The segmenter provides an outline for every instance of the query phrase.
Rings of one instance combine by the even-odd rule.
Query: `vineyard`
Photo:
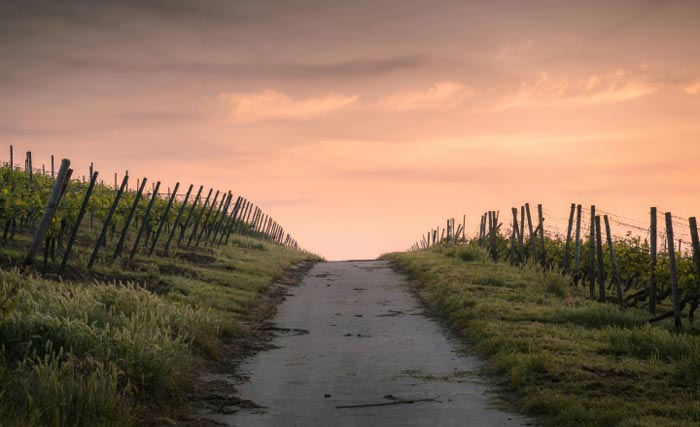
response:
[[[410,277],[417,295],[486,361],[485,371],[502,387],[516,411],[532,416],[546,426],[697,426],[700,421],[700,374],[700,340],[697,310],[700,292],[697,228],[695,218],[684,219],[651,207],[647,223],[590,207],[572,204],[567,217],[559,217],[538,205],[533,213],[528,204],[510,209],[507,221],[496,211],[489,211],[477,218],[474,234],[466,233],[466,216],[460,225],[452,218],[422,236],[408,251],[384,256]]]
[[[33,168],[31,152],[27,152],[24,166],[14,164],[12,148],[10,161],[0,166],[0,368],[0,425],[53,426],[70,427],[158,425],[176,418],[185,425],[200,425],[189,397],[196,388],[198,372],[208,363],[219,363],[232,348],[231,341],[245,335],[238,322],[257,307],[274,282],[287,276],[285,270],[318,258],[300,249],[294,239],[276,221],[244,197],[191,185],[183,191],[179,183],[163,192],[161,183],[142,178],[133,185],[127,173],[112,186],[98,180],[99,174],[90,164],[88,178],[78,178],[67,159],[55,170],[52,156],[50,168]]]
[[[93,268],[97,264],[107,265],[121,258],[132,260],[137,256],[167,255],[174,247],[209,247],[227,244],[232,234],[250,235],[267,239],[278,244],[298,248],[297,242],[272,218],[241,195],[234,199],[233,193],[209,189],[204,198],[203,185],[195,192],[192,184],[184,195],[178,192],[181,183],[176,183],[172,191],[161,192],[161,182],[152,183],[150,192],[146,190],[147,178],[137,180],[136,187],[130,191],[128,173],[124,175],[118,187],[116,173],[114,189],[98,181],[99,173],[90,166],[89,180],[71,179],[73,173],[69,161],[64,159],[58,172],[55,172],[52,155],[50,172],[33,168],[31,152],[27,152],[24,169],[13,164],[13,148],[9,147],[11,160],[0,167],[0,223],[4,227],[0,249],[11,247],[15,251],[6,251],[2,265],[18,264],[20,260],[12,257],[29,238],[32,242],[24,261],[26,265],[34,265],[39,246],[43,245],[43,274],[54,273],[62,275],[71,267]],[[80,248],[74,253],[75,241],[81,241]]]
[[[586,288],[589,298],[617,304],[622,309],[634,307],[647,309],[652,323],[673,317],[675,328],[681,328],[683,317],[692,323],[700,301],[700,258],[696,217],[689,217],[687,227],[691,242],[681,237],[683,224],[669,212],[664,213],[665,230],[660,234],[657,224],[657,207],[651,207],[649,226],[646,230],[614,214],[596,215],[596,205],[585,212],[581,205],[572,203],[565,233],[547,232],[542,205],[537,206],[537,220],[535,224],[529,204],[513,209],[509,230],[503,230],[498,211],[489,211],[481,216],[478,233],[474,238],[466,239],[465,226],[466,218],[455,227],[455,219],[449,219],[441,232],[439,227],[431,230],[412,246],[411,250],[419,250],[438,245],[464,244],[478,246],[487,250],[493,261],[503,260],[513,265],[538,264],[545,270],[555,270],[569,277],[572,286]],[[611,222],[627,229],[624,236],[615,235],[611,228]],[[684,242],[690,250],[682,250]],[[646,233],[644,241],[639,232]],[[586,213],[589,221],[584,222]]]

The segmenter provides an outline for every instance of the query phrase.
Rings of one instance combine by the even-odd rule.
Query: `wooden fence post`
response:
[[[620,308],[624,308],[623,303],[623,298],[621,284],[615,251],[613,243],[611,230],[610,227],[608,215],[604,215],[604,221],[606,229],[607,244],[609,248],[611,261],[612,269],[613,282],[615,285],[617,297]]]
[[[193,225],[193,228],[187,243],[187,247],[190,246],[198,230],[199,225],[203,216],[205,212],[209,206],[209,202],[213,189],[210,189],[208,195],[202,208],[197,216]],[[220,191],[216,190],[216,195],[212,203],[212,207],[216,203],[216,199]]]
[[[488,226],[489,252],[492,259],[494,258],[493,249],[493,243],[494,245],[493,238],[494,240],[493,229],[495,228],[493,218],[494,211],[488,211]]]
[[[191,206],[184,224],[179,237],[177,244],[180,245],[184,239],[187,229],[190,223],[194,213],[196,206],[200,199],[203,188],[201,185]],[[212,193],[210,189],[209,195]]]
[[[510,263],[511,265],[515,265],[516,243],[516,234],[518,229],[517,214],[517,208],[513,207],[512,209],[513,221],[511,239],[510,258],[511,256]]]
[[[576,223],[575,240],[576,238],[575,247],[574,270],[575,282],[579,281],[578,280],[578,276],[580,268],[581,237],[581,230],[582,210],[582,206],[578,203],[576,210]]]
[[[544,222],[543,209],[541,204],[538,204],[539,230],[540,228],[540,240],[542,255],[542,267],[546,267],[547,258],[546,253],[544,235]]]
[[[665,215],[666,229],[667,241],[669,242],[668,246],[669,266],[671,283],[673,307],[674,323],[676,330],[681,329],[680,296],[678,286],[677,269],[675,249],[673,242],[674,242],[674,237],[672,220],[672,216],[670,212],[666,212]]]
[[[567,273],[569,270],[569,249],[571,240],[571,236],[573,227],[574,216],[576,207],[575,203],[572,203],[570,209],[570,214],[568,224],[562,263],[561,267],[563,273]]]
[[[14,169],[14,154],[13,145],[10,145],[10,170],[13,171]]]
[[[227,213],[233,196],[233,194],[229,191],[226,197],[226,201],[224,205],[223,209],[220,214],[220,218],[217,222],[215,226],[212,238],[210,240],[210,245],[213,246],[216,242],[217,237],[228,217]]]
[[[211,221],[207,231],[205,234],[205,247],[207,242],[213,243],[215,239],[220,223],[225,217],[226,212],[228,208],[232,195],[230,191],[223,194],[220,205]]]
[[[138,191],[136,195],[133,203],[131,207],[124,226],[121,233],[120,238],[116,247],[115,251],[113,255],[113,259],[116,260],[121,254],[122,248],[129,230],[128,229],[131,224],[143,192],[147,180],[144,176],[138,187]]]
[[[463,215],[462,232],[462,238],[465,242],[466,240],[466,214]]]
[[[26,154],[26,169],[29,175],[29,181],[32,182],[33,180],[33,172],[32,155],[31,151],[27,151]]]
[[[525,203],[526,214],[527,218],[529,233],[529,239],[528,246],[532,245],[532,255],[533,259],[537,260],[537,248],[536,239],[534,234],[533,225],[529,203]]]
[[[54,156],[55,155],[51,155],[51,177],[54,178],[55,176]]]
[[[92,269],[96,260],[101,245],[104,241],[113,215],[116,209],[122,195],[125,189],[128,184],[128,175],[125,175],[119,188],[104,224],[101,232],[87,266],[88,270]]]
[[[590,223],[589,246],[589,263],[590,261],[589,270],[589,290],[590,298],[593,299],[595,298],[595,291],[596,269],[596,237],[595,232],[596,228],[595,223],[595,205],[591,205],[590,211],[591,211]]]
[[[155,249],[158,240],[164,225],[167,221],[169,212],[171,208],[178,191],[180,183],[176,181],[173,191],[170,195],[168,202],[164,211],[159,221],[158,227],[150,248],[148,253],[148,257],[152,255]]]
[[[605,302],[606,298],[605,291],[605,273],[603,261],[602,234],[600,216],[596,215],[594,220],[595,224],[596,242],[596,247],[598,266],[598,279],[599,289],[598,302]]]
[[[62,261],[58,272],[59,276],[63,274],[71,253],[73,245],[77,236],[77,234],[83,218],[88,206],[90,198],[97,180],[98,172],[93,172],[91,179],[78,216],[71,232],[65,253],[64,253]]]
[[[222,233],[218,242],[218,245],[221,245],[226,238],[226,244],[229,236],[233,229],[237,215],[238,214],[243,200],[242,196],[238,196],[235,203],[231,214]]]
[[[691,236],[691,240],[695,273],[696,283],[698,295],[700,295],[700,245],[698,237],[698,233],[697,222],[695,217],[689,217],[689,223]]]
[[[31,266],[35,263],[36,254],[41,243],[43,242],[64,190],[67,183],[67,179],[69,175],[70,160],[63,158],[58,176],[51,191],[47,204],[37,229],[33,237],[33,240],[24,262],[24,266]]]
[[[485,218],[483,214],[481,215],[480,222],[479,233],[478,242],[479,246],[483,246],[483,242],[485,225]]]
[[[218,196],[221,192],[217,191],[216,195],[204,220],[204,224],[202,225],[201,230],[195,242],[195,247],[198,247],[201,239],[204,236],[209,232],[211,225],[210,219],[216,205]],[[220,204],[218,209],[217,207],[217,212],[222,208],[226,198],[226,196],[224,193]],[[214,218],[217,216],[215,214]]]
[[[649,291],[649,310],[651,315],[656,315],[656,283],[655,279],[657,260],[657,207],[651,207],[650,218],[650,275],[649,282],[650,280]]]
[[[174,222],[168,238],[164,247],[164,252],[167,252],[174,236],[176,232],[181,219],[183,213],[186,208],[187,202],[194,186],[191,183],[188,190],[176,217],[175,222]],[[199,190],[201,191],[202,186]]]
[[[523,205],[521,205],[520,212],[519,240],[519,246],[521,262],[525,264],[526,258],[525,260],[524,244],[525,222],[525,209]]]
[[[135,240],[133,247],[129,256],[129,260],[133,260],[137,250],[143,233],[147,226],[148,219],[151,211],[156,199],[158,198],[158,191],[161,183],[158,180],[152,190],[152,196],[144,214],[143,219]]]

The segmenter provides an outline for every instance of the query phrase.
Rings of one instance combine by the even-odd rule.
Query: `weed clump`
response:
[[[621,355],[643,359],[651,358],[666,361],[671,361],[684,359],[691,353],[691,349],[697,348],[700,343],[696,337],[677,335],[665,329],[648,325],[631,329],[609,328],[604,330],[602,334],[607,344],[602,350],[617,355]]]
[[[558,309],[549,317],[549,321],[557,323],[569,323],[588,328],[603,328],[611,326],[622,328],[631,328],[639,325],[639,318],[628,311],[622,311],[614,306],[599,304],[589,306],[564,309]]]

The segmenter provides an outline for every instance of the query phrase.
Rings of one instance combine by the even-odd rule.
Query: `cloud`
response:
[[[700,79],[699,79],[691,83],[683,88],[684,92],[691,95],[700,95]]]
[[[294,98],[283,93],[268,89],[259,92],[243,94],[231,93],[221,93],[218,98],[230,107],[230,116],[234,123],[241,124],[272,120],[282,120],[301,121],[311,119],[342,108],[354,103],[359,96],[329,95],[305,98]]]
[[[387,96],[378,100],[375,106],[378,110],[392,112],[415,111],[423,111],[446,110],[455,108],[467,97],[473,93],[472,89],[460,83],[446,81],[437,83],[426,89],[400,92],[392,95]]]
[[[642,77],[633,76],[622,70],[606,75],[594,74],[584,78],[573,79],[566,76],[552,76],[543,72],[535,82],[525,82],[521,83],[520,89],[514,96],[508,97],[498,106],[494,110],[499,111],[518,107],[535,106],[550,106],[557,105],[580,106],[610,104],[624,102],[639,98],[654,92],[655,87]]]

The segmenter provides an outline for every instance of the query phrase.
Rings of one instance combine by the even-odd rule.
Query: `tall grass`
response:
[[[0,426],[45,426],[60,427],[131,426],[143,407],[169,409],[183,400],[191,388],[194,372],[204,358],[216,358],[221,354],[221,341],[240,329],[236,327],[237,320],[259,302],[259,297],[292,263],[317,258],[310,254],[249,237],[236,236],[231,245],[213,249],[175,250],[174,257],[136,257],[133,263],[98,265],[93,272],[99,277],[119,278],[121,282],[70,283],[46,280],[14,270],[0,271]]]
[[[176,399],[187,384],[194,362],[189,346],[205,349],[212,346],[218,336],[218,322],[205,310],[199,310],[182,305],[165,303],[163,299],[131,284],[121,286],[101,284],[85,285],[51,282],[13,272],[0,272],[3,281],[18,283],[17,305],[0,326],[0,337],[3,347],[2,371],[4,392],[1,398],[5,408],[21,408],[17,410],[5,409],[2,414],[26,425],[78,426],[111,425],[106,420],[129,419],[127,399]]]

